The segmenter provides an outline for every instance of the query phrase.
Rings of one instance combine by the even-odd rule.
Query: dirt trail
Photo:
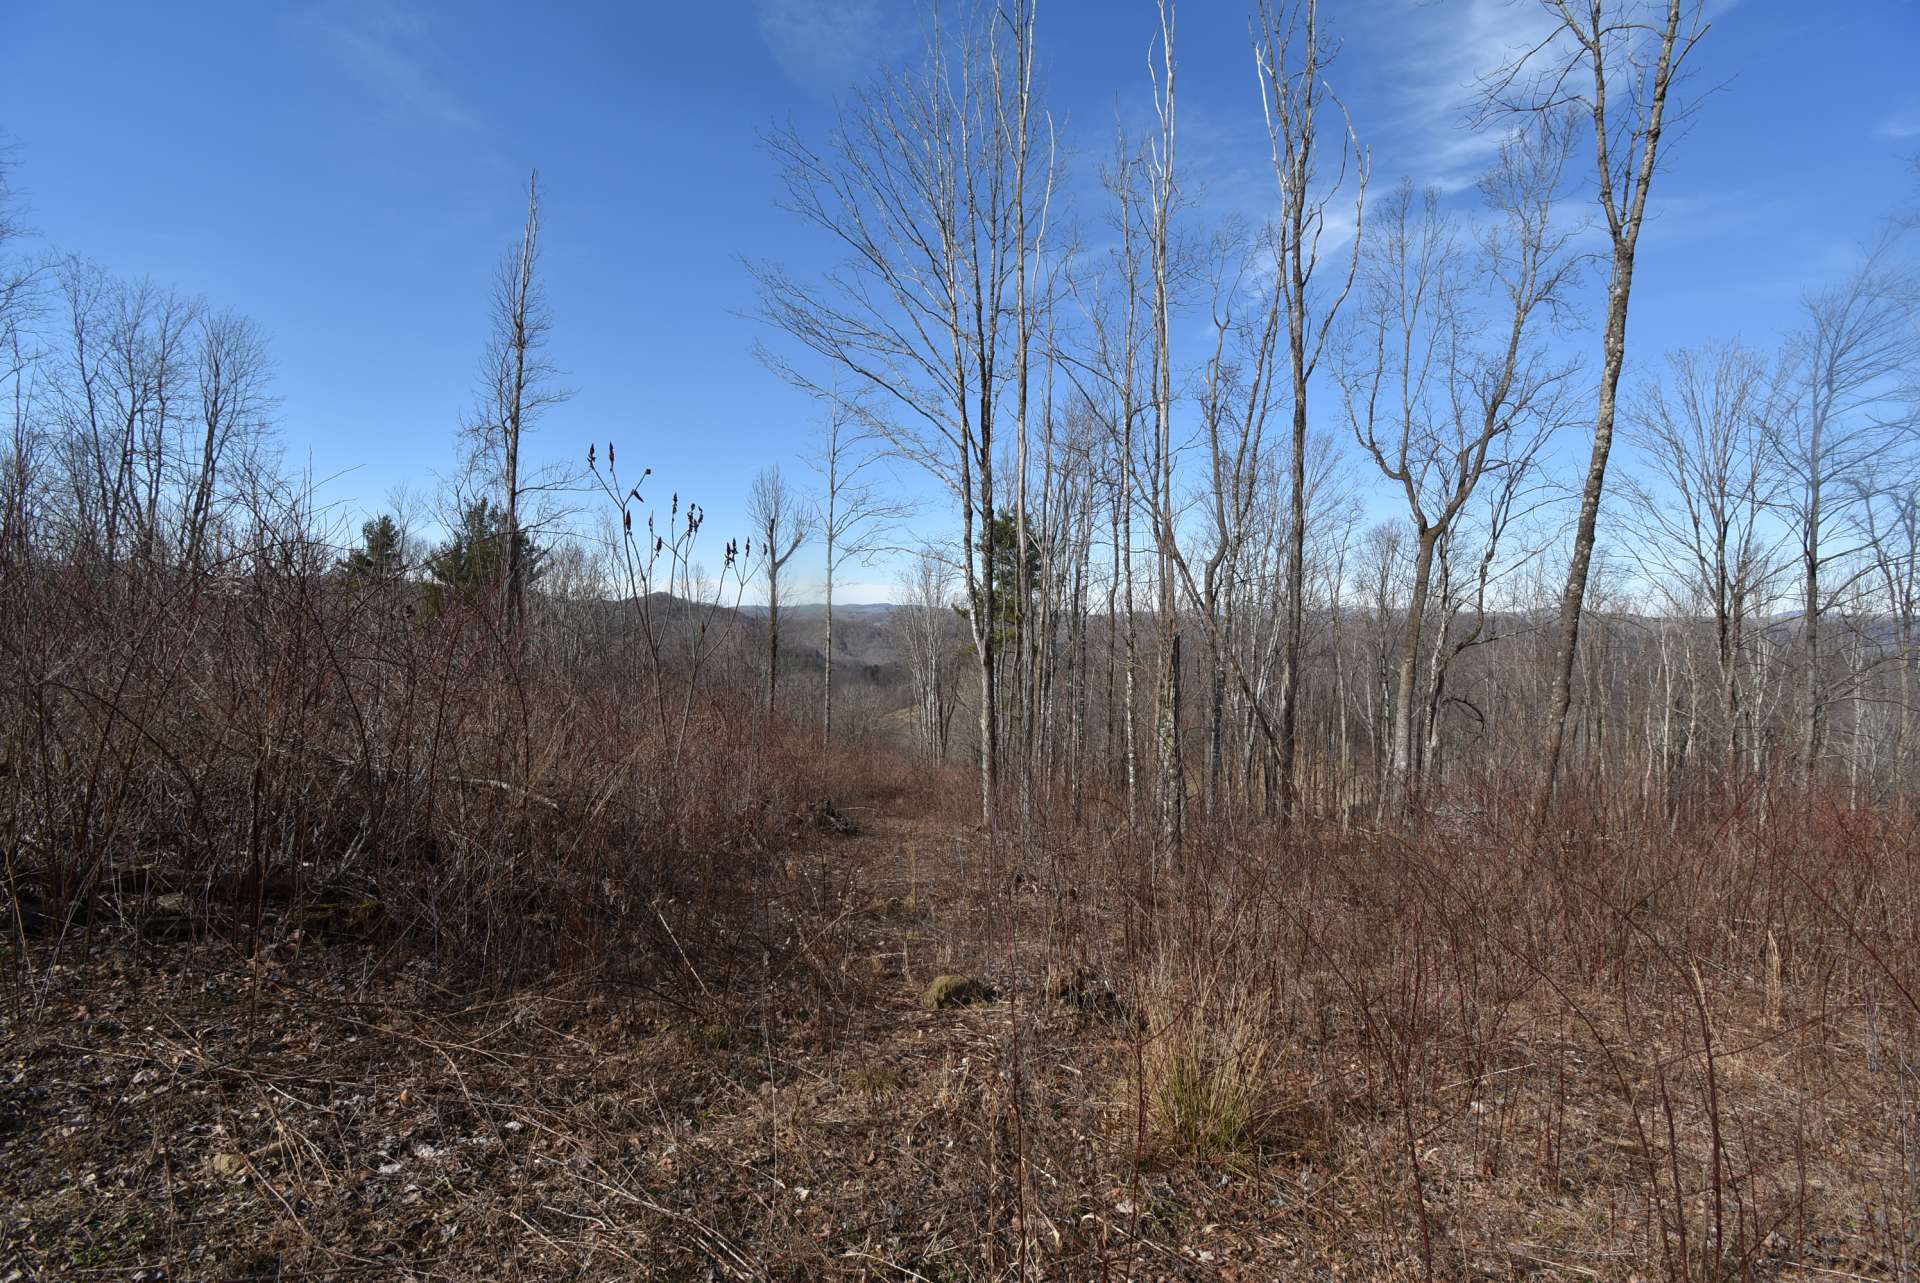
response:
[[[1143,1143],[1140,1074],[1169,1034],[1143,1034],[1130,989],[1103,990],[1122,890],[1066,877],[1080,866],[1040,848],[991,858],[978,831],[930,819],[849,809],[863,832],[839,837],[806,823],[755,887],[752,930],[699,979],[658,958],[479,998],[388,949],[282,940],[255,965],[218,939],[142,944],[123,934],[89,959],[14,985],[0,1011],[0,1283],[58,1279],[1012,1279],[1259,1279],[1418,1278],[1420,1222],[1399,1164],[1406,1126],[1385,1083],[1368,1079],[1366,1030],[1329,979],[1292,970],[1264,1042],[1262,1130],[1249,1144],[1196,1159]],[[1649,1242],[1643,1156],[1622,1118],[1609,1060],[1535,988],[1504,1011],[1498,1065],[1481,1083],[1446,1066],[1444,1088],[1418,1104],[1423,1199],[1440,1278],[1657,1278],[1658,1246]],[[1802,1258],[1851,1277],[1893,1277],[1854,1223],[1852,1189],[1888,1143],[1865,1078],[1823,1077]],[[1718,1086],[1742,1100],[1743,1143],[1779,1145],[1796,1053],[1777,1030],[1727,1026]],[[951,971],[991,985],[994,999],[944,1011],[922,1006],[928,981]],[[1772,1235],[1754,1242],[1755,1278],[1792,1278]],[[1081,965],[1095,987],[1056,992],[1050,981]],[[1199,1049],[1219,1046],[1210,1029],[1173,1027]]]
[[[989,930],[979,836],[920,820],[862,813],[859,836],[811,841],[787,858],[785,895],[803,910],[778,921],[788,968],[741,993],[714,996],[688,984],[656,994],[589,978],[480,1002],[454,996],[419,962],[385,973],[363,948],[277,947],[257,969],[218,941],[115,947],[42,978],[5,1017],[0,1075],[0,1277],[163,1279],[338,1277],[506,1278],[905,1277],[972,1277],[1016,1250],[1015,1135],[1044,1115],[1049,1134],[1076,1136],[1063,1156],[1086,1171],[1112,1170],[1113,1101],[1099,1063],[1118,1056],[1126,1040],[1079,1013],[1046,1005],[1037,980],[1009,975],[1003,937]],[[1097,1249],[1112,1213],[1106,1192],[1027,1211],[1056,1266]],[[997,1001],[931,1012],[918,1002],[928,980],[950,970],[984,977]],[[1031,1168],[1039,1151],[1026,1145],[1028,1189],[1081,1187],[1073,1174]],[[1015,1112],[1010,1049],[1018,1047],[1024,1118]],[[1012,1000],[1027,1004],[1017,1041]]]

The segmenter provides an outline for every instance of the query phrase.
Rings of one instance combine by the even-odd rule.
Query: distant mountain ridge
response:
[[[884,617],[900,608],[894,603],[836,603],[832,606],[836,619],[843,615],[849,616]],[[780,610],[784,618],[824,618],[826,610],[825,602],[785,603]],[[743,614],[764,618],[768,610],[763,604],[743,604],[740,609]]]

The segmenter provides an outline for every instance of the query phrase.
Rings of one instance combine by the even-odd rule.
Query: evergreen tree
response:
[[[427,561],[427,570],[439,589],[471,594],[502,586],[507,569],[506,553],[509,525],[503,508],[483,498],[468,505],[448,541]],[[535,546],[525,529],[513,533],[518,559],[527,582],[533,582],[542,570],[543,551]]]
[[[993,620],[996,644],[1011,645],[1022,623],[1030,613],[1033,603],[1031,598],[1040,586],[1041,572],[1040,546],[1034,533],[1029,529],[1025,552],[1028,600],[1021,600],[1018,587],[1020,580],[1016,559],[1018,540],[1016,521],[1012,512],[996,513],[990,529],[983,532],[979,548],[991,559],[993,567],[993,599],[989,617]]]
[[[339,562],[339,569],[348,576],[383,581],[397,577],[404,568],[403,539],[401,530],[390,515],[383,514],[377,518],[368,521],[362,525],[362,544]]]

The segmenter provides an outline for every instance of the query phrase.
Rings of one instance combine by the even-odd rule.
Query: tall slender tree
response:
[[[1281,819],[1291,821],[1297,806],[1297,765],[1305,627],[1309,390],[1339,310],[1352,287],[1358,268],[1369,164],[1343,108],[1324,77],[1335,47],[1321,25],[1319,0],[1262,0],[1255,19],[1254,54],[1278,196],[1282,260],[1275,282],[1283,297],[1292,413],[1288,519],[1285,536],[1285,612],[1276,769]],[[1328,215],[1351,175],[1354,187],[1351,239],[1344,271],[1329,290],[1318,284],[1322,244],[1329,231]],[[1321,134],[1337,114],[1338,127],[1330,143]],[[1332,174],[1322,170],[1331,153]]]
[[[1486,108],[1491,112],[1556,113],[1571,107],[1585,117],[1591,136],[1597,199],[1610,245],[1600,379],[1596,399],[1593,437],[1559,614],[1545,729],[1546,741],[1532,808],[1537,819],[1544,818],[1555,788],[1564,751],[1582,617],[1615,428],[1619,384],[1626,357],[1627,323],[1639,242],[1669,120],[1670,96],[1683,64],[1707,30],[1702,0],[1538,0],[1553,25],[1548,36],[1492,75],[1486,83]]]
[[[789,488],[777,466],[757,473],[748,498],[748,517],[760,548],[760,569],[767,589],[767,661],[766,714],[770,723],[776,714],[779,673],[780,616],[785,590],[782,579],[787,564],[813,534],[813,519],[798,495]]]
[[[1033,78],[1034,7],[1030,1],[1009,11],[982,12],[954,29],[935,14],[924,58],[912,70],[883,76],[844,107],[827,147],[819,150],[790,130],[772,135],[768,144],[781,165],[786,208],[848,251],[845,266],[817,282],[801,281],[773,264],[755,265],[763,317],[840,376],[851,376],[872,398],[869,421],[899,455],[926,468],[951,492],[961,514],[964,588],[969,601],[994,600],[994,569],[981,532],[994,530],[998,501],[999,426],[1010,366],[1017,372],[1035,298],[1017,280],[1035,251],[1054,166],[1041,163]],[[999,647],[986,617],[972,613],[979,692],[979,783],[982,818],[993,825],[1000,774]],[[802,387],[829,395],[816,370],[763,350],[764,360]]]
[[[838,570],[846,563],[869,564],[883,549],[896,523],[908,516],[912,506],[891,496],[874,477],[873,470],[883,462],[880,434],[837,397],[830,403],[819,452],[808,462],[822,480],[818,526],[825,548],[825,638],[821,732],[823,743],[831,743],[833,731],[835,590]]]
[[[538,271],[540,222],[538,170],[529,174],[525,218],[519,240],[501,262],[490,297],[492,333],[482,364],[479,410],[470,430],[478,450],[498,472],[504,525],[502,597],[509,643],[517,649],[524,634],[524,597],[530,570],[524,559],[528,480],[523,464],[523,440],[545,410],[566,399],[567,394],[554,386],[555,370],[545,352],[552,327]]]
[[[1182,845],[1186,792],[1181,740],[1181,639],[1175,574],[1176,546],[1172,317],[1174,307],[1173,214],[1181,196],[1177,176],[1177,102],[1176,15],[1173,0],[1160,0],[1155,108],[1158,129],[1149,153],[1149,231],[1152,284],[1152,400],[1154,409],[1153,470],[1149,481],[1157,552],[1157,612],[1162,667],[1156,697],[1156,740],[1159,850],[1170,859],[1177,859]]]

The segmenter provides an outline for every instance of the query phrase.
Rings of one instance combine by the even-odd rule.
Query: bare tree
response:
[[[1034,75],[1038,0],[1018,0],[1017,8],[1000,16],[1011,27],[1013,68],[1012,112],[1003,112],[996,123],[1002,135],[1002,146],[1011,159],[1011,211],[1014,236],[1013,367],[1016,444],[1014,509],[1015,595],[1024,608],[1015,614],[1016,685],[1019,696],[1020,800],[1022,824],[1030,823],[1039,685],[1035,656],[1046,626],[1046,618],[1032,619],[1024,607],[1034,596],[1028,559],[1030,502],[1029,497],[1033,348],[1042,325],[1050,322],[1051,300],[1042,260],[1052,196],[1052,136],[1049,116],[1045,176],[1037,193],[1028,179],[1039,143],[1036,133]]]
[[[1537,330],[1561,305],[1572,266],[1565,232],[1554,228],[1553,201],[1566,151],[1564,133],[1546,120],[1503,147],[1500,164],[1481,183],[1498,223],[1482,237],[1479,255],[1467,258],[1433,191],[1419,197],[1404,184],[1385,203],[1368,238],[1359,342],[1344,353],[1339,374],[1349,420],[1358,443],[1405,499],[1413,536],[1410,590],[1395,680],[1384,802],[1404,810],[1412,808],[1418,767],[1415,710],[1427,704],[1417,684],[1436,555],[1485,477],[1523,466],[1557,421],[1557,396],[1569,372],[1541,353]],[[1471,281],[1482,281],[1504,315],[1485,344],[1472,310],[1477,294]]]
[[[175,455],[189,392],[189,340],[202,315],[201,303],[145,280],[120,284],[111,292],[101,370],[111,417],[112,444],[106,450],[112,480],[107,488],[111,527],[126,534],[130,553],[149,559],[160,557],[163,532],[163,500],[167,482],[176,467]]]
[[[779,624],[783,595],[782,574],[787,563],[813,534],[813,519],[799,495],[789,489],[777,466],[757,473],[748,498],[748,518],[760,546],[760,566],[767,588],[768,649],[767,654],[767,716],[770,721],[775,714],[779,674]]]
[[[996,436],[1010,363],[1019,371],[1035,300],[1017,280],[1041,233],[1053,166],[1028,163],[1038,147],[1033,89],[1034,10],[1030,4],[986,15],[958,32],[957,48],[937,15],[920,69],[882,78],[846,106],[825,152],[788,130],[770,137],[769,146],[782,166],[787,208],[849,251],[845,265],[816,283],[803,283],[771,264],[754,266],[764,318],[806,350],[874,395],[871,423],[900,455],[925,467],[953,494],[962,518],[963,570],[980,684],[980,787],[983,820],[993,822],[999,772],[997,629],[993,623]],[[795,361],[763,351],[764,359],[798,384],[823,395],[827,390]]]
[[[113,519],[118,506],[111,499],[114,476],[111,419],[102,367],[106,302],[112,283],[102,269],[74,257],[59,263],[54,280],[60,327],[59,344],[50,363],[65,524],[62,540],[70,556],[96,555],[112,561],[118,539]]]
[[[39,266],[17,256],[14,246],[28,235],[20,215],[20,204],[10,184],[12,157],[4,138],[0,138],[0,394],[6,397],[10,422],[4,471],[0,478],[0,558],[9,558],[24,552],[33,523],[30,514],[34,475],[44,438],[34,406],[36,387],[33,375],[39,353],[28,335],[39,307]]]
[[[1114,161],[1102,172],[1102,185],[1111,202],[1107,219],[1114,241],[1106,255],[1077,262],[1068,282],[1086,322],[1088,351],[1064,367],[1083,411],[1104,427],[1112,559],[1108,581],[1109,673],[1119,670],[1118,696],[1109,680],[1109,721],[1121,724],[1120,758],[1128,818],[1136,818],[1139,798],[1139,758],[1136,687],[1139,669],[1134,566],[1134,519],[1139,478],[1136,457],[1136,426],[1152,394],[1142,386],[1143,348],[1148,332],[1149,266],[1143,213],[1149,201],[1141,188],[1147,164],[1122,131],[1117,135]]]
[[[26,366],[24,332],[35,304],[35,289],[40,273],[37,265],[16,256],[16,244],[28,237],[29,233],[20,213],[21,203],[11,184],[12,153],[4,135],[0,135],[0,382],[14,382]]]
[[[199,303],[147,282],[116,282],[97,266],[71,257],[59,265],[55,278],[64,321],[59,354],[49,371],[56,388],[52,411],[60,437],[70,541],[75,552],[96,555],[113,565],[128,555],[154,557],[161,553],[162,503],[169,478],[173,476],[191,375],[188,341],[201,313]]]
[[[1800,757],[1804,784],[1812,784],[1826,739],[1829,678],[1823,670],[1823,623],[1836,585],[1828,581],[1833,566],[1852,559],[1864,544],[1856,502],[1863,493],[1856,483],[1896,450],[1911,444],[1920,421],[1920,396],[1916,396],[1916,370],[1920,370],[1920,328],[1916,328],[1915,285],[1894,258],[1898,237],[1890,231],[1874,242],[1861,266],[1836,287],[1810,294],[1803,304],[1804,325],[1790,342],[1779,399],[1769,417],[1774,456],[1787,478],[1786,510],[1796,547],[1800,581],[1801,722]],[[1846,574],[1847,585],[1869,570],[1856,563]]]
[[[1282,264],[1275,280],[1284,302],[1292,411],[1289,517],[1286,536],[1286,613],[1278,719],[1280,812],[1284,821],[1294,817],[1297,790],[1296,765],[1305,619],[1309,387],[1340,307],[1351,288],[1357,270],[1369,164],[1348,119],[1324,78],[1334,47],[1320,27],[1318,0],[1262,0],[1257,14],[1254,50],[1274,173],[1279,188]],[[1322,242],[1329,232],[1328,214],[1346,182],[1350,165],[1355,175],[1352,239],[1344,272],[1326,298],[1316,298]],[[1322,118],[1338,111],[1341,129],[1330,147],[1335,163],[1332,177],[1323,174]]]
[[[948,562],[929,549],[917,552],[899,576],[900,602],[892,617],[897,641],[906,658],[915,689],[916,720],[922,745],[932,761],[944,764],[956,698],[951,660],[958,651],[953,643],[952,572]]]
[[[20,214],[20,201],[11,184],[13,165],[11,149],[0,135],[0,372],[9,378],[20,373],[18,337],[26,317],[28,293],[36,274],[30,265],[15,258],[14,244],[26,237],[27,231]]]
[[[1280,265],[1279,244],[1272,228],[1247,236],[1230,229],[1217,240],[1212,265],[1214,345],[1202,377],[1199,408],[1207,452],[1206,512],[1211,524],[1211,543],[1201,568],[1198,603],[1208,630],[1210,669],[1207,786],[1206,803],[1209,815],[1219,811],[1225,766],[1227,674],[1237,632],[1236,604],[1267,462],[1265,432],[1272,413],[1277,339],[1281,320],[1282,292],[1257,286],[1267,267]],[[1251,304],[1252,317],[1243,316],[1242,302]]]
[[[1488,110],[1556,113],[1571,106],[1585,116],[1591,130],[1598,202],[1611,246],[1594,434],[1565,586],[1561,597],[1551,690],[1547,703],[1546,744],[1534,801],[1535,817],[1544,817],[1556,784],[1564,746],[1583,608],[1616,421],[1618,388],[1625,361],[1627,323],[1637,252],[1668,119],[1670,93],[1683,63],[1707,31],[1702,0],[1537,0],[1554,25],[1548,36],[1486,80]]]
[[[1471,718],[1484,739],[1493,726],[1487,713],[1459,692],[1451,681],[1461,658],[1469,652],[1529,631],[1524,624],[1499,626],[1492,594],[1503,591],[1518,569],[1539,559],[1547,540],[1537,537],[1515,549],[1511,545],[1552,490],[1542,477],[1536,452],[1549,437],[1544,430],[1528,433],[1524,441],[1509,444],[1500,468],[1489,470],[1488,483],[1477,487],[1473,511],[1459,515],[1438,547],[1434,591],[1438,617],[1429,648],[1424,717],[1425,758],[1418,764],[1422,789],[1438,776],[1441,764],[1443,710],[1457,707]]]
[[[1891,465],[1871,469],[1859,480],[1860,506],[1883,601],[1881,605],[1893,624],[1898,669],[1896,718],[1891,755],[1894,787],[1903,791],[1913,787],[1916,698],[1920,696],[1920,467],[1911,456],[1896,459]]]
[[[837,397],[830,404],[820,451],[808,464],[822,477],[823,487],[818,526],[825,545],[825,653],[822,704],[822,741],[831,744],[833,731],[834,605],[837,569],[843,563],[869,564],[885,547],[895,524],[910,514],[911,505],[893,498],[870,474],[883,458],[875,448],[884,438]]]
[[[492,333],[482,364],[479,411],[470,431],[481,452],[498,468],[504,515],[504,597],[508,633],[516,648],[524,629],[524,590],[528,578],[525,501],[529,488],[522,466],[522,440],[544,411],[568,396],[552,384],[556,371],[544,353],[552,324],[537,271],[540,226],[538,171],[528,177],[526,214],[519,242],[503,259],[495,279],[490,302]]]
[[[199,449],[190,471],[182,547],[186,567],[199,570],[205,556],[209,527],[215,515],[218,477],[236,453],[250,452],[269,429],[274,400],[268,389],[272,368],[264,336],[251,321],[229,310],[204,316],[200,322],[195,363]]]
[[[1185,771],[1181,751],[1181,641],[1175,567],[1177,554],[1174,482],[1172,314],[1174,303],[1171,261],[1173,211],[1180,198],[1176,173],[1177,129],[1175,7],[1170,0],[1159,0],[1158,73],[1149,54],[1149,73],[1153,73],[1158,131],[1148,155],[1148,203],[1152,298],[1152,395],[1155,423],[1150,509],[1153,513],[1158,575],[1158,616],[1162,670],[1157,689],[1155,734],[1158,770],[1158,846],[1168,858],[1177,859],[1182,844],[1185,804]]]
[[[1670,353],[1667,381],[1650,381],[1629,407],[1629,437],[1646,463],[1646,476],[1629,479],[1626,490],[1642,536],[1636,554],[1667,595],[1668,607],[1684,613],[1703,608],[1711,620],[1721,722],[1722,759],[1730,777],[1738,768],[1745,742],[1742,725],[1749,720],[1742,683],[1748,624],[1762,608],[1776,567],[1766,517],[1778,495],[1778,475],[1763,438],[1768,373],[1760,357],[1736,345]]]

